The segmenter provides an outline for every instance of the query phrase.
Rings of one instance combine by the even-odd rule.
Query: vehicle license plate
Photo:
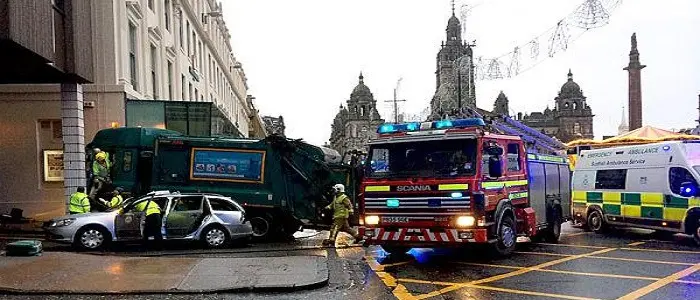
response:
[[[407,223],[408,221],[408,217],[382,217],[382,223]]]

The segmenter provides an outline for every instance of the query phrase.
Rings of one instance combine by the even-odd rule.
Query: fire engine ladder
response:
[[[519,122],[507,116],[501,116],[485,118],[475,110],[469,109],[471,114],[487,121],[487,126],[491,128],[495,131],[504,134],[520,136],[526,143],[528,152],[547,154],[560,155],[565,151],[566,145],[561,142]]]

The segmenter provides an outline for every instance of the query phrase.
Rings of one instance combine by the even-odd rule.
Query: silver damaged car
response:
[[[111,242],[141,240],[145,219],[145,213],[134,211],[134,206],[141,202],[150,200],[155,202],[161,207],[163,222],[161,230],[163,234],[164,240],[187,240],[200,241],[209,248],[223,248],[233,241],[248,240],[253,234],[252,228],[249,222],[245,220],[245,211],[241,206],[230,198],[214,194],[190,193],[172,193],[167,191],[151,192],[144,197],[128,199],[123,206],[107,212],[69,215],[54,219],[44,224],[44,229],[49,234],[49,239],[60,242],[72,243],[75,247],[86,250],[93,250],[102,248]]]

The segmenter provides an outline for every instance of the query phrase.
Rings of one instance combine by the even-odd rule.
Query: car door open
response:
[[[174,198],[173,200],[165,222],[166,231],[168,238],[182,238],[194,232],[198,228],[198,224],[201,224],[201,218],[203,214],[202,208],[203,198],[200,194],[200,196],[182,196]]]

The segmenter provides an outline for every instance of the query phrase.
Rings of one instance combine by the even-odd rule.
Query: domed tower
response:
[[[567,82],[563,84],[555,100],[556,105],[555,110],[559,125],[559,129],[556,137],[563,141],[569,141],[581,138],[591,139],[594,137],[592,125],[593,121],[593,116],[591,108],[586,104],[586,99],[579,85],[574,81],[572,72],[569,70]]]
[[[493,113],[502,116],[509,116],[509,101],[507,97],[502,90],[499,94],[494,104]]]
[[[332,132],[329,140],[331,148],[337,150],[340,154],[344,154],[352,150],[367,151],[366,145],[369,140],[376,135],[377,127],[384,122],[379,113],[376,106],[376,101],[370,89],[364,82],[364,76],[360,72],[359,81],[352,91],[346,107],[341,105],[332,125]]]
[[[475,85],[473,55],[471,46],[463,42],[461,34],[461,25],[460,20],[456,17],[453,4],[452,10],[452,14],[448,21],[446,29],[446,40],[442,43],[441,48],[437,54],[436,59],[436,91],[431,102],[431,108],[432,114],[436,116],[441,114],[438,112],[446,112],[461,107],[476,108],[475,91]]]
[[[357,120],[379,119],[380,117],[377,111],[376,102],[370,89],[364,83],[364,77],[362,73],[360,73],[358,83],[353,90],[347,103],[350,114],[350,119]]]

